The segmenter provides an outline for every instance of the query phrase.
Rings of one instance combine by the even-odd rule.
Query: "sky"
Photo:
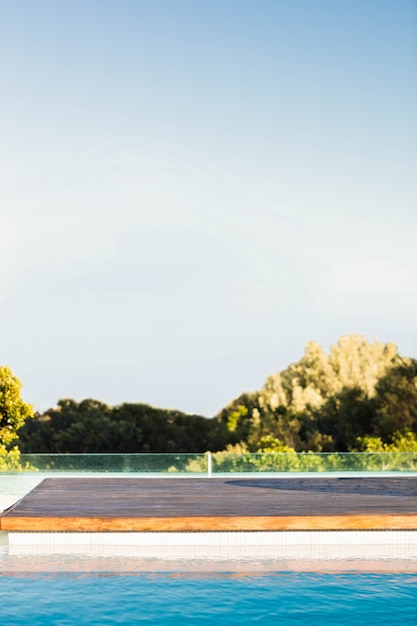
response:
[[[56,405],[59,398],[94,398],[111,405],[135,401],[210,417],[244,391],[259,389],[267,376],[300,359],[308,340],[315,340],[326,350],[344,334],[361,333],[371,341],[396,342],[401,354],[417,358],[417,3],[412,0],[54,0],[0,0],[0,365],[8,365],[23,383],[22,396],[40,412]]]

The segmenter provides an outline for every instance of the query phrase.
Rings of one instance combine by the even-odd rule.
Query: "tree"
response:
[[[11,371],[8,367],[2,366],[0,369],[0,446],[4,446],[7,449],[10,445],[18,436],[17,431],[24,425],[25,420],[34,416],[32,407],[23,400],[20,395],[22,386],[20,381]]]
[[[356,438],[368,434],[379,434],[374,430],[376,406],[380,407],[378,422],[385,428],[387,437],[397,430],[406,428],[414,430],[416,422],[414,415],[416,403],[410,402],[415,395],[415,390],[410,383],[411,372],[404,369],[395,376],[389,374],[400,358],[394,343],[368,342],[364,336],[355,334],[341,337],[336,344],[330,346],[330,350],[327,354],[316,341],[309,341],[300,360],[291,364],[284,370],[268,377],[260,391],[242,395],[230,404],[220,414],[237,442],[246,443],[251,451],[256,451],[262,438],[271,437],[296,450],[341,451],[352,449],[356,444]],[[401,400],[404,406],[400,422],[395,417],[394,405]],[[384,390],[381,382],[386,379]],[[406,409],[406,397],[409,401]]]
[[[376,404],[376,412],[373,431],[376,436],[380,436],[383,441],[390,443],[393,439],[393,434],[399,431],[404,432],[409,431],[417,434],[417,361],[410,358],[397,357],[392,368],[377,383],[375,400]]]
[[[417,453],[417,434],[410,431],[406,431],[402,432],[398,431],[393,434],[391,443],[384,443],[380,437],[371,436],[359,437],[357,441],[358,449],[362,452],[398,452]]]
[[[139,403],[125,403],[112,407],[93,399],[85,399],[80,402],[70,399],[60,399],[54,409],[49,409],[26,424],[20,432],[20,442],[21,450],[26,453],[166,453],[214,451],[224,449],[230,438],[225,424],[197,415],[189,415],[176,410],[162,409]]]
[[[311,341],[306,345],[304,355],[284,370],[269,376],[259,391],[242,393],[211,419],[170,409],[162,409],[143,404],[124,403],[113,408],[95,400],[87,399],[79,403],[70,399],[60,400],[57,407],[27,422],[20,432],[20,445],[22,452],[104,452],[178,453],[228,450],[229,459],[232,445],[253,454],[260,450],[274,453],[285,448],[300,452],[342,452],[356,449],[364,437],[380,438],[383,445],[393,443],[396,432],[417,434],[417,360],[399,356],[395,345],[391,343],[369,342],[362,335],[348,335],[339,339],[326,354],[317,342]],[[310,455],[307,463],[314,461]]]
[[[372,432],[372,426],[375,410],[375,402],[373,398],[369,398],[364,390],[359,387],[344,387],[340,392],[330,397],[324,405],[317,410],[314,421],[306,424],[306,429],[303,434],[308,449],[312,449],[311,440],[311,434],[308,430],[308,426],[313,426],[313,438],[317,431],[321,434],[320,441],[322,445],[322,450],[326,452],[333,451],[346,451],[351,450],[356,446],[358,437],[362,437]],[[327,437],[327,441],[323,440],[323,436]]]
[[[215,419],[218,424],[226,428],[226,434],[223,448],[227,445],[234,445],[243,441],[247,442],[253,432],[257,416],[259,412],[259,406],[258,402],[259,396],[258,392],[251,393],[245,392],[233,400],[217,414]]]
[[[17,432],[24,424],[26,419],[34,416],[32,407],[23,401],[20,395],[21,387],[20,379],[16,378],[8,367],[2,366],[0,369],[0,470],[18,470],[23,469],[20,463],[20,452],[17,446],[10,448],[10,444],[18,437]]]

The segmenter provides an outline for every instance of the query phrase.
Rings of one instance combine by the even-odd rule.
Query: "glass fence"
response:
[[[417,471],[417,452],[409,452],[393,453],[389,452],[373,453],[322,453],[303,452],[299,453],[264,453],[235,455],[226,453],[213,454],[212,464],[213,472],[341,472],[358,471],[362,472],[389,471]]]
[[[21,454],[9,459],[0,456],[0,472],[95,472],[165,474],[201,474],[210,475],[229,473],[322,472],[373,472],[378,471],[417,472],[417,452],[338,453],[314,453],[310,452],[292,453],[245,453],[239,454],[223,452],[199,454],[28,454]]]

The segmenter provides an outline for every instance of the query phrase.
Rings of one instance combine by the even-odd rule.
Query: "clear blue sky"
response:
[[[113,404],[133,400],[210,416],[243,391],[260,388],[266,376],[301,358],[306,341],[314,338],[326,349],[343,334],[362,333],[371,339],[396,342],[402,354],[417,357],[417,2],[407,0],[0,0],[0,364],[6,364],[22,379],[24,398],[42,411],[61,398],[95,398]]]

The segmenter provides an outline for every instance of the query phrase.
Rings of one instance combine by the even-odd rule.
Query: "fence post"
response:
[[[212,474],[212,457],[211,452],[207,452],[207,477],[210,478],[211,478]]]

